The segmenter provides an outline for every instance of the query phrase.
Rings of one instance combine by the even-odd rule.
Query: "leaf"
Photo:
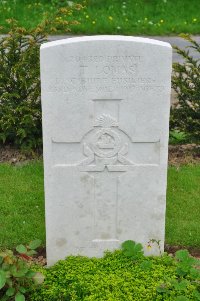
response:
[[[0,270],[0,289],[1,289],[5,286],[6,280],[6,273],[2,270]]]
[[[177,275],[181,276],[180,277],[184,276],[188,273],[188,269],[186,270],[182,267],[178,267],[176,270]]]
[[[195,298],[195,300],[200,300],[200,294],[196,289],[193,293],[193,295]]]
[[[1,301],[8,301],[10,299],[8,295],[7,297],[4,293],[4,295],[1,299]]]
[[[17,246],[16,249],[17,252],[22,254],[26,254],[27,252],[27,248],[23,245],[21,244]]]
[[[15,301],[25,301],[25,296],[22,294],[18,292],[15,297]]]
[[[15,293],[15,289],[11,287],[6,291],[6,295],[10,297],[14,295]]]
[[[191,265],[196,262],[196,258],[195,260],[189,253],[188,250],[180,250],[175,253],[175,258],[179,260],[180,262],[184,262]]]
[[[12,274],[17,272],[17,267],[18,266],[14,265],[10,267],[10,273],[12,273]]]
[[[37,273],[31,270],[29,270],[26,274],[25,276],[29,278],[33,278],[35,275]]]
[[[13,285],[13,283],[11,279],[9,278],[7,278],[6,283],[9,287],[12,287]]]
[[[3,257],[0,256],[0,263],[1,265],[3,261]]]
[[[173,283],[175,284],[173,284],[175,289],[181,291],[179,290],[183,290],[183,291],[187,288],[188,282],[187,280],[183,280],[180,282],[177,281]]]
[[[134,246],[135,252],[141,252],[143,248],[143,246],[139,243],[135,244],[135,248]]]
[[[200,270],[196,268],[191,268],[190,270],[190,274],[193,279],[197,279],[200,278]]]
[[[166,293],[167,292],[167,288],[165,284],[164,284],[160,285],[160,286],[156,288],[156,291],[159,293]]]
[[[179,296],[174,300],[177,301],[189,301],[189,299],[187,297],[183,296]]]
[[[125,255],[128,256],[132,256],[133,252],[134,252],[135,242],[131,240],[128,240],[122,243],[122,249]]]
[[[13,274],[14,277],[20,277],[18,278],[23,277],[24,277],[28,271],[28,268],[26,267],[24,268],[23,268],[19,270],[18,270],[14,273]]]
[[[27,252],[27,255],[30,256],[36,255],[38,253],[34,250],[31,250]]]
[[[19,291],[24,294],[24,292],[25,294],[27,290],[25,289],[27,288],[22,287],[19,287]]]
[[[37,239],[35,240],[30,242],[29,247],[31,250],[34,250],[38,248],[41,244],[41,240]]]
[[[42,284],[44,281],[45,277],[42,273],[38,272],[37,271],[34,277],[33,276],[33,280],[34,280],[36,284]]]
[[[128,240],[123,243],[122,244],[122,249],[125,256],[132,257],[137,257],[143,255],[143,250],[142,250],[143,248],[141,244],[139,243],[135,243],[135,242],[131,240]]]
[[[151,269],[152,265],[152,263],[150,261],[146,260],[144,261],[140,264],[140,267],[145,271]]]
[[[122,244],[122,249],[129,249],[135,246],[135,242],[131,240],[126,240],[128,241],[124,241]]]
[[[11,266],[7,263],[3,262],[2,266],[2,270],[7,271],[9,271],[12,266]]]

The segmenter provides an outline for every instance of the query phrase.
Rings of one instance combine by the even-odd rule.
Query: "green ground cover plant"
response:
[[[36,250],[40,245],[41,241],[37,239],[26,245],[19,244],[16,248],[15,253],[9,249],[0,253],[0,300],[5,301],[76,301],[124,301],[129,300],[178,301],[200,300],[200,260],[191,256],[187,250],[180,250],[176,252],[174,257],[165,253],[159,257],[151,256],[144,257],[144,252],[148,255],[149,248],[153,248],[148,244],[144,246],[131,240],[123,242],[120,248],[112,252],[107,250],[102,258],[91,258],[80,256],[68,256],[65,260],[61,260],[51,267],[46,267],[33,263],[33,256],[37,254]]]
[[[174,259],[166,254],[161,257],[144,257],[141,245],[131,241],[127,241],[122,244],[123,249],[112,252],[107,252],[103,258],[90,258],[79,256],[69,256],[65,260],[61,260],[51,268],[47,269],[41,269],[45,276],[45,282],[29,296],[31,301],[62,301],[66,300],[99,301],[126,301],[130,300],[145,301],[156,301],[160,300],[179,301],[200,300],[200,272],[197,268],[199,264],[198,260],[190,257],[187,251],[178,251]]]
[[[188,0],[138,0],[134,1],[130,0],[125,0],[121,1],[117,0],[75,0],[71,1],[63,0],[34,0],[36,1],[28,0],[5,0],[0,2],[0,23],[4,28],[0,31],[5,34],[8,30],[5,20],[13,17],[20,21],[20,25],[28,29],[33,28],[45,17],[46,12],[52,13],[56,7],[71,6],[75,3],[81,3],[86,9],[76,12],[70,16],[81,23],[76,27],[72,27],[72,33],[85,34],[114,34],[137,35],[171,35],[181,33],[200,34],[200,2],[195,0],[188,1]],[[60,33],[65,32],[61,29]]]
[[[42,161],[37,161],[19,165],[0,164],[0,225],[1,229],[0,242],[0,248],[12,248],[21,243],[25,243],[30,240],[38,238],[42,240],[43,244],[45,243],[44,208],[43,166]],[[166,243],[173,245],[178,245],[196,247],[200,247],[200,225],[199,221],[200,203],[200,165],[187,165],[178,167],[169,167],[168,174],[167,206],[166,223]]]

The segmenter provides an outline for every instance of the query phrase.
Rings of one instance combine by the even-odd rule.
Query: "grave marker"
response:
[[[70,254],[80,254],[90,256],[102,256],[104,250],[118,248],[123,241],[130,239],[141,243],[146,247],[150,239],[161,240],[161,250],[164,244],[166,183],[169,115],[170,99],[170,85],[172,50],[169,44],[149,39],[118,36],[95,36],[93,37],[73,38],[44,44],[41,48],[41,69],[44,151],[47,251],[48,264],[52,264]],[[158,245],[152,248],[152,254],[159,254]]]

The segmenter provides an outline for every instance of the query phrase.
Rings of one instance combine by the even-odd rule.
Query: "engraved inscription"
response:
[[[96,68],[97,75],[106,75],[110,76],[121,75],[131,75],[136,73],[137,69],[137,64],[133,64],[135,65],[126,66],[128,65],[111,65],[99,66],[95,66]],[[89,67],[88,65],[87,67]]]
[[[115,91],[116,88],[127,89],[146,91],[156,91],[161,92],[165,90],[165,86],[161,85],[155,85],[156,80],[151,78],[124,77],[121,77],[121,73],[119,77],[87,77],[81,78],[75,77],[63,79],[59,78],[52,79],[47,87],[45,87],[45,90],[50,93],[60,92],[65,93],[71,92],[75,94],[85,91],[92,92],[106,91],[109,92]]]
[[[126,56],[71,56],[66,58],[67,62],[72,70],[78,70],[70,76],[72,77],[65,77],[65,75],[56,78],[52,78],[45,88],[46,92],[53,93],[57,92],[78,94],[84,92],[112,92],[116,90],[116,88],[146,91],[155,91],[160,92],[164,91],[165,87],[157,83],[156,79],[149,76],[141,76],[140,71],[143,58],[140,56],[128,55]]]
[[[68,61],[74,63],[74,62],[79,63],[118,63],[133,63],[141,61],[142,57],[140,56],[132,56],[134,55],[126,56],[94,56],[90,55],[92,56],[70,56],[65,59]]]

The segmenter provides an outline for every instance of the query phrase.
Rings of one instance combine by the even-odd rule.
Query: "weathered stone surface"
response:
[[[143,243],[146,254],[150,254],[146,247],[150,239],[160,240],[161,251],[163,250],[165,226],[165,209],[169,112],[170,102],[170,82],[172,53],[171,46],[166,43],[149,39],[118,36],[96,36],[68,39],[44,44],[41,48],[41,66],[44,154],[47,244],[47,259],[49,265],[70,254],[80,254],[90,256],[102,256],[104,250],[117,248],[124,240],[132,240]],[[158,248],[155,243],[152,249],[153,254],[158,254]]]

